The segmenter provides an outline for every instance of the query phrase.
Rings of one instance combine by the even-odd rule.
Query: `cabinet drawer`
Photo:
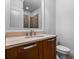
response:
[[[28,44],[20,46],[18,51],[19,57],[19,59],[38,59],[38,49],[37,45],[38,47],[37,43],[30,43],[32,44]]]
[[[30,49],[36,47],[37,47],[37,43],[31,43],[27,44],[24,45],[20,46],[19,45],[19,50],[23,50]]]

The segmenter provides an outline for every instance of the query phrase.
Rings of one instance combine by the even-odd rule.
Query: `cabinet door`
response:
[[[43,52],[43,59],[49,59],[49,56],[48,51],[49,53],[48,46],[48,40],[44,40],[43,43],[43,50],[42,48]]]
[[[50,39],[48,41],[48,49],[49,59],[56,59],[56,39],[54,38]]]
[[[55,38],[51,38],[53,39],[50,39],[43,41],[43,59],[56,59],[56,42]]]
[[[43,59],[43,48],[42,41],[38,41],[40,42],[37,42],[38,46],[38,57],[39,59]]]
[[[5,54],[5,59],[17,59],[17,48],[13,48],[9,49],[6,49]]]
[[[18,59],[38,59],[38,48],[36,43],[33,44],[25,45],[21,47],[20,48],[20,49],[19,55],[20,53],[19,57],[21,58]]]

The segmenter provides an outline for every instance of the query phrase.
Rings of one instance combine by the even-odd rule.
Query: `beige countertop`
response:
[[[26,44],[38,41],[43,40],[54,37],[56,37],[56,35],[43,34],[39,35],[38,35],[34,37],[27,37],[27,38],[24,36],[12,37],[6,37],[6,42],[5,47],[6,49],[18,46],[25,44]]]

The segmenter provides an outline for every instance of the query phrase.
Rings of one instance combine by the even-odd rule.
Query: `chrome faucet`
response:
[[[33,29],[31,29],[30,32],[30,36],[32,37],[36,35],[36,31],[35,33]]]
[[[30,35],[32,38],[33,34],[33,30],[30,30]]]

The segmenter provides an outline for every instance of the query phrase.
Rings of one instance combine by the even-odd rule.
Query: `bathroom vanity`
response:
[[[56,59],[56,35],[51,35],[47,34],[37,35],[39,36],[35,35],[34,37],[25,37],[29,35],[26,32],[30,33],[32,29],[33,31],[32,30],[33,33],[36,32],[34,33],[39,32],[45,32],[45,1],[43,0],[6,0],[6,23],[5,21],[6,27],[6,33],[9,32],[9,35],[6,35],[6,47],[5,46],[6,50],[5,53],[6,59]],[[17,36],[15,37],[7,37],[8,36]],[[23,32],[25,33],[21,33],[21,34],[17,32]],[[12,32],[14,33],[11,33]],[[15,33],[16,32],[18,33]]]
[[[54,35],[49,35],[45,34],[42,36],[35,37],[25,38],[25,36],[19,37],[10,37],[6,38],[6,48],[5,46],[6,49],[6,53],[5,51],[6,56],[5,54],[6,58],[7,59],[56,59],[56,36]]]

